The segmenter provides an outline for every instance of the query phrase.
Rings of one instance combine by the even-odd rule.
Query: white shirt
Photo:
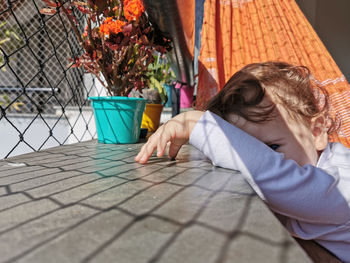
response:
[[[201,151],[217,166],[240,171],[259,196],[266,202],[270,209],[286,218],[285,226],[292,235],[305,239],[313,239],[333,253],[344,262],[350,262],[350,150],[339,143],[330,143],[321,155],[318,162],[317,167],[310,165],[300,166],[292,160],[283,159],[283,154],[275,152],[263,143],[212,113],[207,111],[196,124],[190,136],[190,143]]]

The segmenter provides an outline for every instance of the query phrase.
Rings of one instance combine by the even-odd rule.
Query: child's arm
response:
[[[350,209],[345,197],[350,198],[346,192],[350,187],[350,181],[337,182],[335,178],[322,170],[311,165],[301,167],[292,160],[283,159],[283,154],[275,152],[258,140],[210,112],[191,111],[178,115],[159,128],[149,139],[135,158],[138,163],[146,163],[153,152],[157,149],[157,157],[163,156],[167,143],[170,142],[169,153],[170,157],[175,157],[182,145],[190,139],[190,143],[203,152],[214,164],[222,167],[241,171],[247,180],[260,197],[266,201],[275,212],[306,222],[313,222],[337,224],[350,220]]]
[[[275,152],[258,140],[234,126],[212,113],[207,111],[197,123],[190,136],[190,143],[203,152],[216,165],[226,168],[240,170],[257,193],[265,200],[274,211],[287,216],[307,222],[312,222],[336,224],[340,224],[350,220],[350,210],[347,200],[350,196],[347,192],[350,188],[350,180],[338,180],[321,169],[310,165],[300,167],[295,161],[283,159],[283,154]]]
[[[134,160],[142,164],[146,163],[154,151],[157,149],[157,156],[160,157],[164,155],[165,149],[169,141],[170,142],[169,151],[169,157],[175,157],[182,146],[184,144],[187,142],[192,131],[197,122],[201,117],[205,113],[201,111],[189,111],[176,116],[160,127],[157,130],[148,140],[146,144],[143,146],[138,154]]]

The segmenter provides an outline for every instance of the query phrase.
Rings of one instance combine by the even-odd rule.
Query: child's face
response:
[[[290,117],[286,109],[277,103],[276,108],[277,115],[271,120],[260,124],[258,123],[254,123],[233,115],[229,116],[231,123],[263,142],[277,152],[283,153],[286,159],[292,159],[302,166],[308,164],[316,165],[320,154],[327,144],[327,134],[323,117],[319,117],[313,120],[309,128],[304,122],[296,120]]]

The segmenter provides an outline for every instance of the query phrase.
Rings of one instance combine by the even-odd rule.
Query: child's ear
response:
[[[315,146],[318,151],[321,151],[325,149],[327,145],[328,141],[327,125],[325,117],[323,115],[319,115],[319,116],[313,118],[311,122],[311,130],[314,137]]]

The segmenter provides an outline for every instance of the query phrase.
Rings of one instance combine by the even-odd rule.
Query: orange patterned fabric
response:
[[[250,63],[268,61],[284,61],[297,65],[304,65],[308,67],[321,86],[324,86],[329,93],[332,114],[336,114],[341,123],[338,132],[330,137],[330,141],[341,141],[345,146],[350,147],[350,86],[336,64],[294,0],[206,0],[201,41],[202,45],[199,60],[199,73],[197,99],[197,107],[201,108],[206,101],[215,94],[234,73],[245,65]]]
[[[195,25],[195,1],[193,0],[178,0],[176,1],[180,16],[181,22],[183,27],[185,39],[189,51],[193,58],[194,53],[194,49]]]

